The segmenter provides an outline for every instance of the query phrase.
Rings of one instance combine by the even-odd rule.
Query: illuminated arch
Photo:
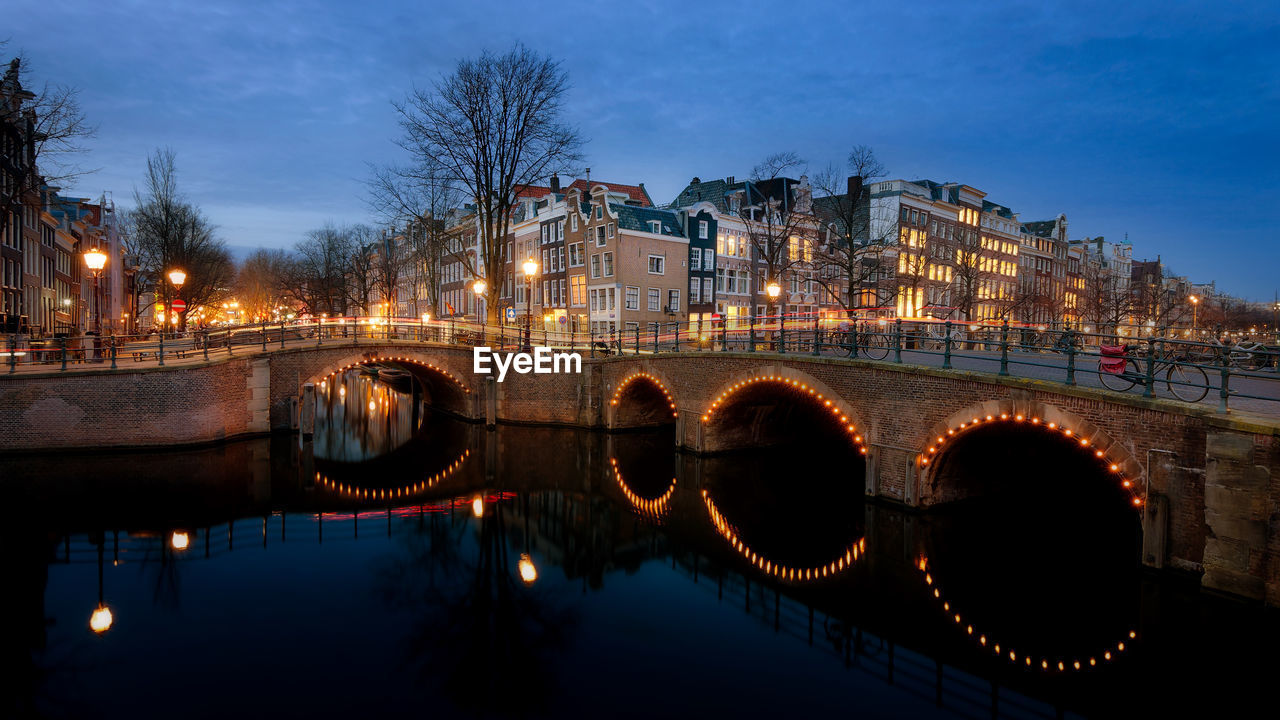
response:
[[[364,488],[341,483],[331,480],[320,472],[316,472],[316,481],[322,488],[356,500],[371,500],[378,501],[402,498],[421,493],[431,489],[455,473],[470,456],[469,448],[445,468],[423,481],[393,488]]]
[[[1135,630],[1128,631],[1126,638],[1091,653],[1068,656],[1059,654],[1053,655],[1020,652],[1009,644],[1002,644],[971,624],[965,623],[963,616],[946,598],[929,569],[927,557],[921,556],[916,565],[927,588],[931,588],[931,594],[949,620],[982,648],[991,651],[998,657],[1019,667],[1059,672],[1087,670],[1112,661],[1127,649],[1126,640],[1133,641],[1138,638]]]
[[[663,494],[656,498],[644,498],[633,491],[626,483],[620,471],[616,458],[611,457],[610,461],[615,480],[624,495],[637,511],[660,521],[669,511],[669,503],[676,489],[677,480],[673,477],[668,487]]]
[[[1037,403],[1023,407],[991,402],[958,412],[933,428],[927,445],[921,448],[915,462],[927,476],[937,465],[936,460],[961,436],[974,428],[1002,424],[1038,428],[1046,433],[1073,440],[1080,451],[1092,457],[1103,471],[1108,472],[1130,497],[1132,507],[1140,508],[1145,502],[1138,480],[1142,477],[1143,469],[1123,445],[1115,441],[1104,431],[1088,422],[1053,407]]]
[[[742,541],[736,530],[725,518],[711,498],[707,490],[703,488],[702,497],[709,517],[717,532],[745,559],[762,572],[784,582],[802,582],[818,580],[839,574],[851,567],[861,554],[865,554],[866,542],[865,536],[850,545],[842,555],[832,562],[814,567],[799,568],[774,563],[758,553]]]
[[[867,454],[862,424],[847,403],[822,382],[806,374],[790,368],[781,368],[771,372],[760,371],[736,377],[721,388],[703,412],[701,420],[704,425],[710,423],[716,412],[721,409],[734,394],[746,388],[764,384],[787,387],[807,394],[818,407],[831,412],[832,418],[844,426],[846,433],[862,455]]]
[[[608,409],[608,424],[611,428],[615,421],[620,401],[625,390],[637,381],[646,381],[662,393],[669,407],[673,418],[678,417],[678,410],[676,402],[666,383],[654,373],[646,371],[635,371],[621,379],[614,388],[612,392]]]
[[[310,382],[318,384],[327,382],[336,376],[349,370],[372,364],[392,362],[406,363],[429,370],[434,374],[448,381],[459,390],[468,395],[473,391],[460,377],[441,364],[412,357],[396,355],[383,355],[376,353],[370,353],[358,359],[337,365],[327,366],[302,383]]]

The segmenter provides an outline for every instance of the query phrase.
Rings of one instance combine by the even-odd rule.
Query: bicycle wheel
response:
[[[881,360],[886,358],[888,354],[890,346],[889,338],[884,333],[870,333],[862,335],[859,339],[860,345],[859,350],[862,355],[870,359],[877,360]]]
[[[1132,358],[1125,361],[1123,374],[1110,373],[1102,369],[1100,360],[1098,371],[1099,380],[1105,388],[1118,392],[1126,392],[1137,384],[1135,378],[1140,376],[1137,364]]]
[[[1166,384],[1170,392],[1179,399],[1191,403],[1199,402],[1208,394],[1209,384],[1207,376],[1201,368],[1176,362],[1169,368],[1166,374]]]

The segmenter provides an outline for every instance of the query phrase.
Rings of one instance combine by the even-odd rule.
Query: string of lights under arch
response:
[[[360,367],[383,362],[400,362],[407,363],[428,369],[450,381],[465,394],[471,394],[471,389],[459,377],[441,365],[405,356],[375,356],[348,363],[331,370],[325,374],[317,376],[313,381],[320,385],[325,385],[333,378],[350,370]]]
[[[834,419],[841,424],[860,454],[864,455],[868,452],[861,434],[850,416],[849,412],[838,398],[819,391],[812,382],[777,374],[751,376],[737,381],[723,388],[702,415],[703,424],[710,423],[716,412],[721,409],[732,395],[746,388],[764,384],[771,384],[785,386],[808,395],[821,409],[829,411]]]
[[[996,424],[1008,424],[1017,426],[1039,428],[1044,431],[1072,441],[1084,452],[1090,454],[1103,470],[1115,479],[1130,497],[1130,504],[1137,509],[1145,503],[1142,494],[1137,491],[1136,484],[1126,471],[1126,467],[1132,464],[1128,458],[1117,457],[1100,447],[1097,441],[1099,433],[1086,436],[1059,422],[1046,420],[1037,415],[1013,412],[1001,412],[982,415],[977,414],[952,426],[937,435],[928,446],[923,448],[917,458],[917,464],[922,468],[928,468],[939,455],[961,435],[978,427],[986,427]]]
[[[931,588],[931,594],[949,620],[982,648],[991,651],[998,657],[1018,667],[1062,672],[1087,670],[1112,661],[1128,649],[1127,641],[1137,640],[1136,630],[1130,630],[1125,638],[1098,651],[1070,656],[1029,653],[1021,653],[1015,648],[1007,644],[1002,644],[971,624],[965,623],[962,615],[950,602],[942,592],[931,572],[927,557],[921,556],[916,565],[926,588]]]
[[[615,388],[610,401],[610,407],[616,408],[625,389],[638,379],[647,381],[657,388],[664,395],[673,417],[678,417],[677,404],[667,387],[659,378],[652,374],[644,371],[636,371],[622,379]]]
[[[673,476],[667,489],[658,498],[645,498],[634,492],[626,483],[619,469],[617,459],[611,457],[610,462],[615,481],[620,488],[624,496],[640,513],[651,516],[660,522],[669,510],[669,503],[676,489],[677,481]]]
[[[363,488],[333,481],[318,471],[315,478],[322,488],[333,491],[345,496],[360,500],[381,500],[402,498],[429,490],[455,473],[470,456],[469,448],[445,468],[433,474],[425,480],[411,484],[393,488]]]
[[[784,582],[801,582],[818,580],[836,575],[850,568],[865,551],[866,541],[865,536],[851,544],[841,556],[826,564],[812,567],[800,568],[774,563],[745,544],[738,535],[736,530],[727,520],[715,504],[707,490],[702,489],[702,498],[710,519],[717,532],[745,559],[762,572]]]

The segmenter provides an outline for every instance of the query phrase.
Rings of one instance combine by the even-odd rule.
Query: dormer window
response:
[[[660,234],[661,230],[661,221],[652,220],[648,222],[651,233]]]

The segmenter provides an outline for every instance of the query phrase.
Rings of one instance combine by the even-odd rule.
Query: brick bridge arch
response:
[[[919,505],[929,505],[956,499],[945,486],[943,477],[944,461],[955,448],[962,446],[971,432],[980,428],[1000,427],[1037,430],[1049,437],[1067,439],[1080,454],[1096,463],[1099,471],[1110,477],[1124,489],[1135,507],[1140,507],[1145,501],[1145,468],[1122,442],[1115,438],[1105,429],[1077,415],[1047,403],[1030,399],[1008,402],[992,400],[973,404],[952,413],[933,425],[919,448],[915,461],[920,480]]]
[[[730,407],[739,393],[757,387],[784,388],[799,394],[799,401],[829,415],[833,425],[841,425],[841,431],[862,454],[867,454],[865,433],[866,428],[861,415],[848,400],[822,380],[797,367],[785,365],[766,365],[761,367],[740,370],[728,375],[701,408],[686,408],[700,414],[701,432],[701,450],[705,452],[719,452],[749,447],[757,439],[754,432],[748,437],[737,431],[736,437],[730,437],[730,432],[736,429],[716,421],[724,416],[723,410]]]
[[[401,343],[379,343],[354,345],[326,346],[274,353],[261,360],[270,363],[271,418],[274,426],[288,423],[292,404],[299,402],[306,384],[318,385],[344,371],[364,365],[377,364],[397,365],[412,373],[425,387],[433,403],[438,409],[469,419],[475,419],[483,416],[479,378],[471,374],[471,349]]]
[[[645,364],[639,364],[604,388],[609,403],[604,406],[604,425],[609,430],[656,425],[674,421],[678,416],[679,401],[671,390],[675,383],[660,371]],[[638,386],[647,386],[663,396],[664,403],[647,408],[637,408],[631,391]]]

